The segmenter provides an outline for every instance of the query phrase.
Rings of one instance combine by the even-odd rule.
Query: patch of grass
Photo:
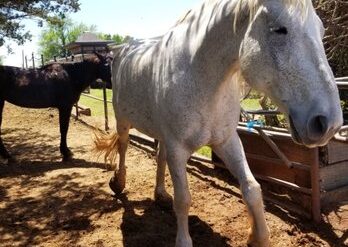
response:
[[[207,146],[204,146],[202,147],[198,150],[195,152],[206,157],[211,158],[212,156],[212,150],[211,148]]]
[[[261,109],[261,107],[259,103],[259,99],[255,98],[252,99],[248,98],[246,99],[245,99],[241,102],[241,106],[246,110],[256,110]]]
[[[79,102],[79,104],[83,104],[82,105],[90,108],[91,110],[92,116],[104,116],[104,102],[100,101],[81,95]],[[103,99],[103,90],[101,89],[91,89],[90,91],[90,95]],[[107,105],[108,109],[108,113],[109,117],[114,115],[113,108],[112,104],[108,103]],[[107,99],[110,100],[112,99],[112,91],[111,89],[107,89]]]

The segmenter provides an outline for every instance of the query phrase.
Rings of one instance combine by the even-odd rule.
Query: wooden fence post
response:
[[[75,108],[76,112],[75,120],[78,120],[79,111],[78,110],[78,100],[75,104]]]
[[[103,80],[103,93],[104,103],[104,107],[105,123],[105,131],[109,130],[108,121],[108,115],[107,100],[106,88],[106,84]]]
[[[32,53],[32,63],[34,70],[35,68],[35,60],[34,53]]]
[[[319,169],[320,165],[319,156],[319,150],[320,149],[316,148],[310,151],[310,154],[314,162],[311,166],[311,186],[312,194],[311,192],[312,201],[311,205],[312,209],[312,215],[314,222],[319,223],[322,219],[321,214],[321,210],[320,199],[321,201],[320,194],[320,178]]]

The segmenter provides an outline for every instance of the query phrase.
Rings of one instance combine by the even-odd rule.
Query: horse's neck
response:
[[[73,68],[71,68],[70,74],[76,85],[80,90],[84,90],[87,87],[96,79],[97,79],[94,72],[94,67],[93,67],[91,62],[83,61],[85,62],[78,63],[73,65]]]
[[[235,17],[234,10],[237,4],[238,0],[224,0],[220,1],[210,0],[205,3],[200,9],[196,9],[192,14],[196,15],[189,28],[193,36],[190,39],[191,66],[202,75],[198,76],[208,83],[216,82],[214,83],[221,83],[226,80],[226,76],[231,76],[233,72],[238,70],[238,62],[240,45],[247,28],[248,20],[248,11],[242,10],[237,20],[236,30],[234,32],[234,21]]]

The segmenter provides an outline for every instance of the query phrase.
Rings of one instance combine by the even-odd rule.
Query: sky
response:
[[[190,9],[199,4],[203,0],[80,0],[80,11],[69,15],[74,22],[97,26],[97,32],[113,34],[119,34],[123,36],[128,35],[137,38],[148,38],[158,36],[163,34],[182,16]],[[28,20],[23,22],[28,30],[32,33],[33,37],[31,42],[27,42],[22,46],[18,46],[13,43],[10,44],[15,54],[7,55],[7,50],[4,46],[0,48],[0,55],[5,57],[4,64],[18,67],[22,66],[22,50],[29,58],[33,52],[37,54],[38,48],[38,41],[40,33],[43,28],[38,27],[34,21]],[[39,57],[38,53],[36,56]]]

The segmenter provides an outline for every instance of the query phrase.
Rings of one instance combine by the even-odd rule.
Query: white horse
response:
[[[106,157],[115,157],[115,152],[119,153],[119,166],[110,182],[110,186],[115,193],[121,193],[125,186],[125,157],[128,141],[128,132],[132,127],[160,141],[155,199],[166,200],[171,197],[167,194],[164,183],[165,163],[168,165],[174,188],[174,200],[173,205],[177,219],[177,229],[176,246],[193,246],[188,227],[188,216],[191,200],[186,172],[186,163],[191,154],[203,145],[209,145],[224,162],[231,173],[238,179],[251,221],[251,228],[248,243],[253,246],[269,246],[269,231],[265,221],[264,208],[260,186],[254,178],[248,166],[242,146],[236,130],[240,112],[239,94],[240,85],[239,80],[242,76],[251,86],[265,93],[275,102],[288,118],[292,135],[294,140],[309,147],[325,145],[342,124],[342,115],[338,93],[333,74],[328,64],[322,42],[324,28],[314,9],[310,0],[207,0],[192,10],[163,36],[152,40],[134,41],[116,50],[112,67],[113,101],[117,122],[117,133],[107,137],[97,136],[96,149],[106,152]]]

